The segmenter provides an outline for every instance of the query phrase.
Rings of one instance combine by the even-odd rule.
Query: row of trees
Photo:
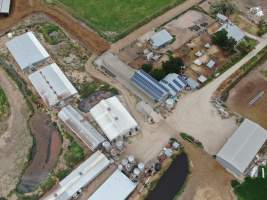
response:
[[[184,64],[183,60],[179,57],[174,57],[171,55],[169,55],[169,60],[162,63],[162,64],[161,68],[153,69],[153,68],[152,64],[144,64],[142,67],[142,69],[148,73],[158,81],[164,78],[167,74],[174,73],[180,74],[182,72]]]

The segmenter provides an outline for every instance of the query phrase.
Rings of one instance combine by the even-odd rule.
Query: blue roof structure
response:
[[[166,87],[169,91],[170,95],[175,96],[187,86],[188,84],[185,79],[181,76],[177,74],[173,73],[172,74],[168,74],[165,78],[160,81],[160,83],[161,85]]]
[[[159,102],[166,100],[169,95],[169,91],[165,86],[161,84],[156,80],[144,71],[142,70],[138,70],[140,71],[136,71],[134,75],[131,78],[132,83],[135,85],[146,94],[151,98],[156,101]]]

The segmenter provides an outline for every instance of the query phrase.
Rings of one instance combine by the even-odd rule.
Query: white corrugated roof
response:
[[[58,188],[49,195],[46,197],[42,199],[45,200],[68,200],[78,191],[83,187],[87,185],[91,182],[102,172],[109,166],[110,162],[106,157],[105,155],[98,151],[92,155],[78,167],[73,171],[65,178],[60,182]]]
[[[11,0],[0,0],[0,13],[7,14],[9,14],[10,10],[10,4]]]
[[[173,38],[170,34],[169,32],[164,29],[154,34],[151,38],[151,42],[154,48],[159,48],[164,45],[170,42]]]
[[[53,106],[66,99],[78,93],[77,91],[58,66],[54,63],[52,64],[47,66],[29,75],[29,78],[31,82],[45,103],[49,105],[49,106]]]
[[[240,42],[243,38],[244,40],[245,35],[243,31],[238,27],[235,25],[231,23],[225,23],[220,29],[220,30],[225,29],[227,31],[229,39],[231,37],[237,41],[235,42]]]
[[[6,45],[9,50],[16,61],[22,70],[23,70],[30,66],[38,63],[45,60],[45,59],[49,58],[49,55],[42,45],[34,35],[33,32],[28,32],[26,33],[21,35],[14,38],[6,43]]]
[[[100,186],[97,190],[88,200],[124,200],[133,192],[136,187],[136,184],[132,182],[129,178],[120,171],[118,170],[116,170],[104,183],[104,184]]]
[[[84,116],[83,116],[75,109],[70,105],[66,106],[67,107],[62,108],[60,112],[58,113],[58,117],[80,138],[91,150],[95,150],[99,145],[105,141],[104,137],[86,120]]]
[[[101,128],[109,139],[111,141],[118,137],[126,134],[131,130],[135,129],[138,125],[137,123],[134,119],[125,108],[116,96],[103,100],[100,102],[90,110],[91,115],[92,115]]]
[[[260,149],[266,141],[267,139],[267,131],[263,128],[257,124],[247,119],[244,120],[244,121],[231,137],[230,137],[226,143],[216,156],[226,161],[239,171],[242,173],[245,171]]]

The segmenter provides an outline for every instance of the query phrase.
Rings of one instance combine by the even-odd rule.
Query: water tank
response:
[[[111,144],[107,141],[105,141],[105,143],[104,141],[102,145],[105,150],[105,151],[110,152],[111,148]]]
[[[128,164],[128,160],[127,159],[123,159],[121,162],[122,165],[125,166]]]
[[[140,171],[144,171],[145,166],[144,163],[140,163],[138,164],[138,168]]]
[[[129,163],[134,164],[135,163],[135,159],[133,155],[130,155],[129,157],[128,155],[128,159]]]
[[[121,172],[123,169],[123,165],[119,164],[118,167],[118,168]]]
[[[123,141],[121,140],[117,141],[116,142],[116,146],[118,150],[122,151],[123,149]]]
[[[133,172],[135,176],[139,176],[141,173],[141,171],[137,168],[136,167],[133,171]]]

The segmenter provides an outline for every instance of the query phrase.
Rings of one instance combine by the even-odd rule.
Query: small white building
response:
[[[124,200],[128,198],[131,193],[135,190],[136,186],[136,184],[134,183],[125,175],[119,170],[118,169],[104,182],[88,200]]]
[[[238,178],[243,178],[241,177],[246,176],[247,170],[252,162],[259,151],[265,143],[267,139],[267,130],[266,130],[254,122],[247,119],[245,119],[240,126],[231,137],[230,137],[226,143],[218,153],[215,159],[228,171],[234,175]]]
[[[187,85],[187,83],[185,79],[181,76],[177,74],[173,73],[171,73],[164,77],[165,78],[161,80],[160,83],[161,84],[168,89],[169,92],[171,96],[175,96],[184,89]]]
[[[209,69],[213,69],[216,64],[216,62],[215,61],[211,59],[206,65]]]
[[[138,125],[136,121],[135,120],[125,108],[116,96],[109,98],[101,101],[95,106],[90,110],[90,113],[101,128],[110,141],[112,141],[120,136],[129,135],[134,135],[138,129]]]
[[[59,182],[58,187],[47,196],[41,199],[46,200],[67,200],[71,199],[73,195],[74,195],[81,189],[90,183],[109,166],[110,162],[105,155],[98,151],[97,151],[79,166],[74,170],[66,177],[63,180]]]
[[[50,57],[46,50],[45,49],[32,32],[28,32],[26,33],[21,35],[14,38],[6,43],[6,45],[8,49],[22,70],[26,70],[31,67],[35,65],[44,61]]]
[[[166,30],[164,29],[156,33],[150,38],[150,42],[152,46],[154,49],[158,49],[170,43],[173,39],[173,36]]]
[[[233,24],[230,22],[228,23],[223,24],[223,26],[218,30],[222,30],[222,29],[226,30],[228,34],[227,33],[228,38],[232,38],[238,43],[242,41],[245,37],[245,33],[237,26]]]
[[[69,105],[65,107],[61,109],[61,110],[58,114],[59,119],[64,122],[66,126],[76,134],[89,148],[93,151],[105,141],[104,137],[90,124],[88,120],[75,109],[70,105]]]
[[[10,12],[10,10],[11,0],[0,0],[0,14],[8,15]]]
[[[29,75],[29,79],[36,90],[41,97],[44,102],[49,106],[55,106],[59,104],[60,102],[68,99],[79,93],[77,91],[58,66],[54,63],[52,64],[47,66]]]

